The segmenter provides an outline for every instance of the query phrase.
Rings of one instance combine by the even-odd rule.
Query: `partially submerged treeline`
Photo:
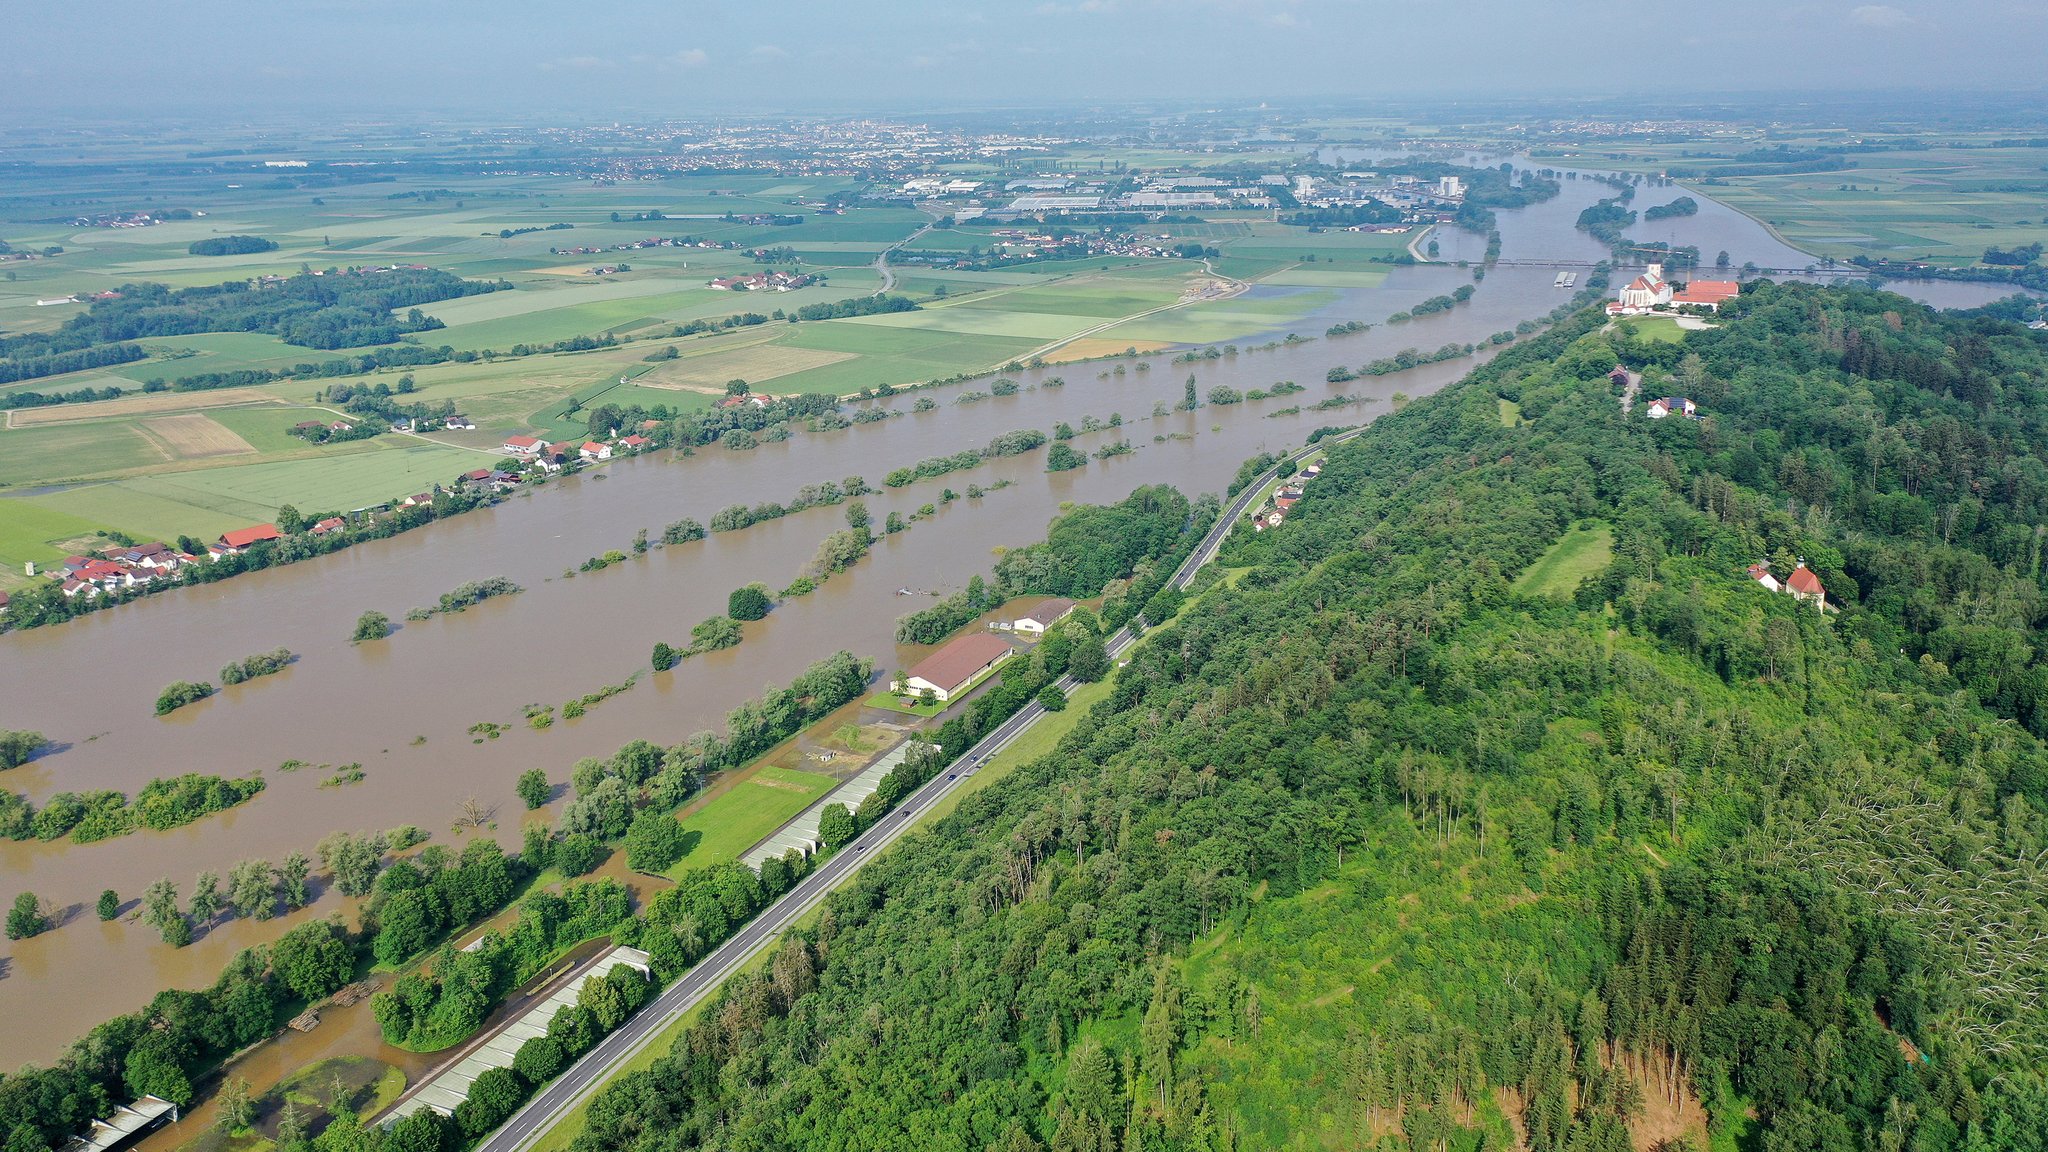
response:
[[[407,612],[408,621],[419,621],[443,614],[457,614],[487,599],[518,594],[524,589],[504,576],[496,576],[482,580],[469,582],[441,595],[434,607],[417,607]]]
[[[69,836],[74,842],[84,844],[125,834],[139,826],[155,830],[171,829],[240,804],[262,791],[266,784],[260,776],[232,779],[190,772],[181,776],[151,779],[132,800],[119,791],[58,792],[37,809],[23,795],[0,788],[0,838],[49,841]]]
[[[995,565],[993,588],[980,576],[973,577],[965,590],[899,620],[895,637],[902,643],[934,644],[984,612],[1016,596],[1035,594],[1079,598],[1105,596],[1099,618],[1111,632],[1142,612],[1152,621],[1170,616],[1177,602],[1170,591],[1162,592],[1175,569],[1221,509],[1215,497],[1207,494],[1194,504],[1170,485],[1141,486],[1118,505],[1076,507],[1052,521],[1044,542],[1006,551]]]
[[[1221,562],[1253,569],[1154,637],[1056,750],[968,797],[955,815],[875,861],[785,948],[823,961],[796,996],[770,977],[737,976],[654,1068],[619,1079],[594,1102],[576,1152],[673,1152],[699,1146],[1235,1149],[1240,1147],[1625,1149],[1651,1146],[1949,1150],[2048,1147],[2048,1021],[2035,1004],[2048,786],[2035,614],[1989,608],[2036,600],[2046,419],[2025,384],[2048,369],[2048,344],[2009,323],[1938,315],[1891,295],[1793,285],[1753,289],[1675,350],[1602,333],[1592,309],[1335,448],[1283,528],[1233,537]],[[1709,413],[1703,421],[1624,418],[1606,376],[1617,361],[1671,379]],[[1744,568],[1804,556],[1826,582],[1829,612],[1758,586]],[[1510,582],[1556,547],[1612,533],[1583,578],[1552,588]]]

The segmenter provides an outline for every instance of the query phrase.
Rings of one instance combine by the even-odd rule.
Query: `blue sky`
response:
[[[91,4],[10,5],[9,51],[0,63],[0,104],[22,112],[208,108],[458,112],[533,117],[869,108],[895,111],[1161,99],[1207,101],[1610,95],[1632,90],[1671,93],[1896,88],[2041,89],[2048,46],[2048,0],[1718,1],[1707,4],[1573,0],[1442,0],[1434,5],[1360,0],[895,0],[707,2],[479,0],[106,0]]]

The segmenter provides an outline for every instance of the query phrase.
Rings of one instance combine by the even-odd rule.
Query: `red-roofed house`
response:
[[[93,584],[110,591],[137,583],[137,578],[122,566],[106,560],[94,560],[73,574],[74,579]],[[145,574],[142,579],[149,579]]]
[[[274,524],[262,524],[255,526],[231,531],[222,535],[215,543],[208,546],[210,558],[216,561],[227,555],[242,553],[255,543],[282,539],[282,535]]]
[[[648,438],[635,434],[631,434],[620,439],[619,446],[630,450],[637,451],[652,444]]]
[[[542,452],[548,447],[548,442],[535,437],[520,435],[506,437],[502,447],[505,452],[524,455]]]
[[[1801,560],[1785,582],[1785,590],[1801,601],[1812,600],[1819,608],[1825,609],[1824,588],[1816,575]]]
[[[607,460],[611,458],[612,450],[610,445],[597,441],[588,441],[581,446],[579,454],[585,460]]]
[[[1770,591],[1777,592],[1782,590],[1782,586],[1771,572],[1767,564],[1757,563],[1747,568],[1747,574],[1758,583]]]
[[[343,518],[337,516],[323,519],[314,524],[310,530],[311,534],[317,536],[323,536],[332,532],[340,530],[346,526]]]

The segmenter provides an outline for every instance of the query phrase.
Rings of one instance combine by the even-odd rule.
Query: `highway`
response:
[[[1047,714],[1034,699],[984,737],[850,845],[826,859],[792,889],[705,956],[683,976],[549,1084],[479,1146],[479,1152],[523,1152],[678,1017],[711,994],[730,975],[905,832],[924,814]],[[1170,579],[1174,585],[1185,590],[1199,570],[1213,560],[1231,529],[1276,477],[1277,464],[1238,494]],[[1138,633],[1125,626],[1107,640],[1105,647],[1113,663],[1138,640]],[[1356,435],[1355,429],[1293,453],[1285,459],[1298,462],[1323,446]],[[1079,685],[1065,676],[1057,684],[1068,693]]]

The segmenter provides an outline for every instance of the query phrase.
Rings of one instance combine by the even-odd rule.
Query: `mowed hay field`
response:
[[[162,447],[172,458],[183,460],[254,454],[256,450],[249,442],[202,412],[144,419],[138,429],[143,436]]]
[[[21,428],[120,417],[145,416],[200,409],[269,402],[275,398],[264,392],[248,388],[228,388],[215,391],[186,393],[164,392],[127,395],[115,399],[26,409],[15,409],[8,412],[7,428]]]
[[[634,379],[635,384],[648,388],[713,391],[722,395],[728,381],[739,379],[756,384],[855,358],[855,353],[800,347],[784,343],[762,343],[661,363],[653,370]]]
[[[60,482],[168,464],[171,459],[166,449],[142,436],[131,422],[122,421],[98,421],[87,423],[63,424],[17,429],[0,429],[0,487]]]

